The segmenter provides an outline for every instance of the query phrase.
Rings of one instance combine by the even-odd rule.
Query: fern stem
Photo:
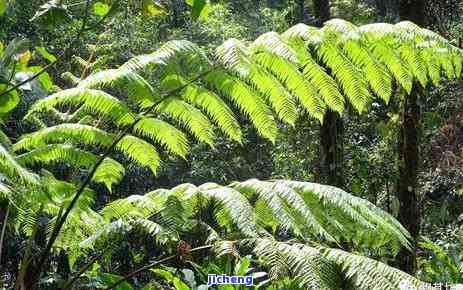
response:
[[[8,203],[7,206],[5,216],[3,222],[2,228],[0,236],[0,264],[1,266],[1,261],[3,245],[4,236],[6,231],[6,228],[8,220],[10,208],[10,203]]]
[[[50,253],[52,247],[57,238],[59,233],[71,211],[75,205],[79,198],[91,181],[97,170],[103,162],[105,158],[109,156],[117,145],[127,134],[131,132],[136,125],[142,120],[144,116],[150,113],[168,97],[183,89],[192,83],[195,82],[214,70],[212,68],[198,75],[185,84],[166,93],[156,102],[140,115],[137,119],[124,129],[120,133],[118,137],[113,142],[99,158],[86,178],[77,191],[61,218],[56,222],[55,226],[38,263],[36,274],[38,278],[43,270],[43,267]]]
[[[113,289],[122,283],[135,276],[139,273],[147,270],[155,266],[163,263],[173,259],[181,255],[177,253],[177,254],[173,255],[151,263],[136,270],[128,274],[116,282],[104,289],[107,290]],[[213,247],[213,245],[205,245],[195,248],[194,248],[186,252],[187,253],[191,253],[206,249],[209,249]]]

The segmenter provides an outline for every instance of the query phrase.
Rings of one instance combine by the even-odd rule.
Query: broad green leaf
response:
[[[108,273],[101,273],[98,278],[100,278],[101,282],[106,286],[107,286],[111,285],[115,283],[123,277],[119,275],[116,275]],[[115,288],[113,289],[118,290],[133,290],[133,288],[129,283],[125,282],[123,282]]]
[[[4,95],[0,97],[0,115],[3,114],[7,113],[14,109],[18,104],[20,100],[20,99],[16,91],[13,91],[8,94]],[[6,89],[6,86],[2,85],[0,85],[0,92],[1,92]]]
[[[99,16],[105,16],[110,10],[110,6],[107,4],[100,2],[96,2],[93,7],[94,9],[94,13]]]
[[[0,16],[4,14],[7,8],[7,0],[0,0]]]
[[[186,3],[190,6],[192,7],[191,16],[192,19],[195,20],[199,18],[199,17],[204,18],[206,17],[209,9],[208,8],[208,1],[206,0],[186,0]]]
[[[177,277],[175,277],[172,282],[173,282],[174,286],[176,290],[190,290],[192,289]]]
[[[142,11],[145,15],[152,16],[156,17],[165,16],[168,14],[165,7],[153,0],[143,0],[142,5]]]
[[[37,78],[43,87],[49,92],[50,92],[53,90],[54,84],[50,76],[47,72],[44,72]],[[41,66],[30,66],[32,67],[28,67],[27,70],[34,73],[37,73],[43,69]]]
[[[52,62],[56,61],[57,57],[50,53],[49,53],[45,47],[37,47],[36,50],[43,58],[51,62]]]

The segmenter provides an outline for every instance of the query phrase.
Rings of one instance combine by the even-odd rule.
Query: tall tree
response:
[[[399,213],[399,220],[411,234],[412,238],[416,241],[419,237],[421,216],[419,206],[417,192],[417,178],[419,166],[419,159],[420,109],[418,104],[418,100],[422,91],[421,85],[415,81],[411,93],[407,95],[404,99],[399,138],[399,157],[399,179],[397,185],[397,196],[400,204]],[[426,25],[425,8],[425,0],[402,0],[400,3],[400,16],[402,20],[409,20],[421,26]],[[416,251],[412,250],[402,249],[397,256],[397,261],[399,268],[409,273],[416,273]]]

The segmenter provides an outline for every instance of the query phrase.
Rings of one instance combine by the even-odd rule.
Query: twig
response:
[[[173,259],[179,256],[179,254],[175,254],[175,255],[170,256],[157,261],[153,262],[134,271],[128,274],[116,282],[104,289],[108,290],[113,289],[122,283],[135,276],[139,273],[147,270],[157,265],[161,264],[165,262]],[[188,251],[185,252],[187,253],[191,253],[202,250],[207,249],[209,249],[213,247],[213,245],[204,245],[206,246],[202,246],[195,248],[194,248]]]

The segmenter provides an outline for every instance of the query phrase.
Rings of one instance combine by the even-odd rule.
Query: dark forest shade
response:
[[[426,1],[424,0],[404,0],[400,1],[400,16],[401,20],[409,20],[415,23],[420,26],[426,26],[427,23],[426,18]]]
[[[329,20],[331,16],[330,13],[330,4],[329,0],[314,0],[313,2],[314,14],[317,20],[317,26],[322,26],[325,21]]]

